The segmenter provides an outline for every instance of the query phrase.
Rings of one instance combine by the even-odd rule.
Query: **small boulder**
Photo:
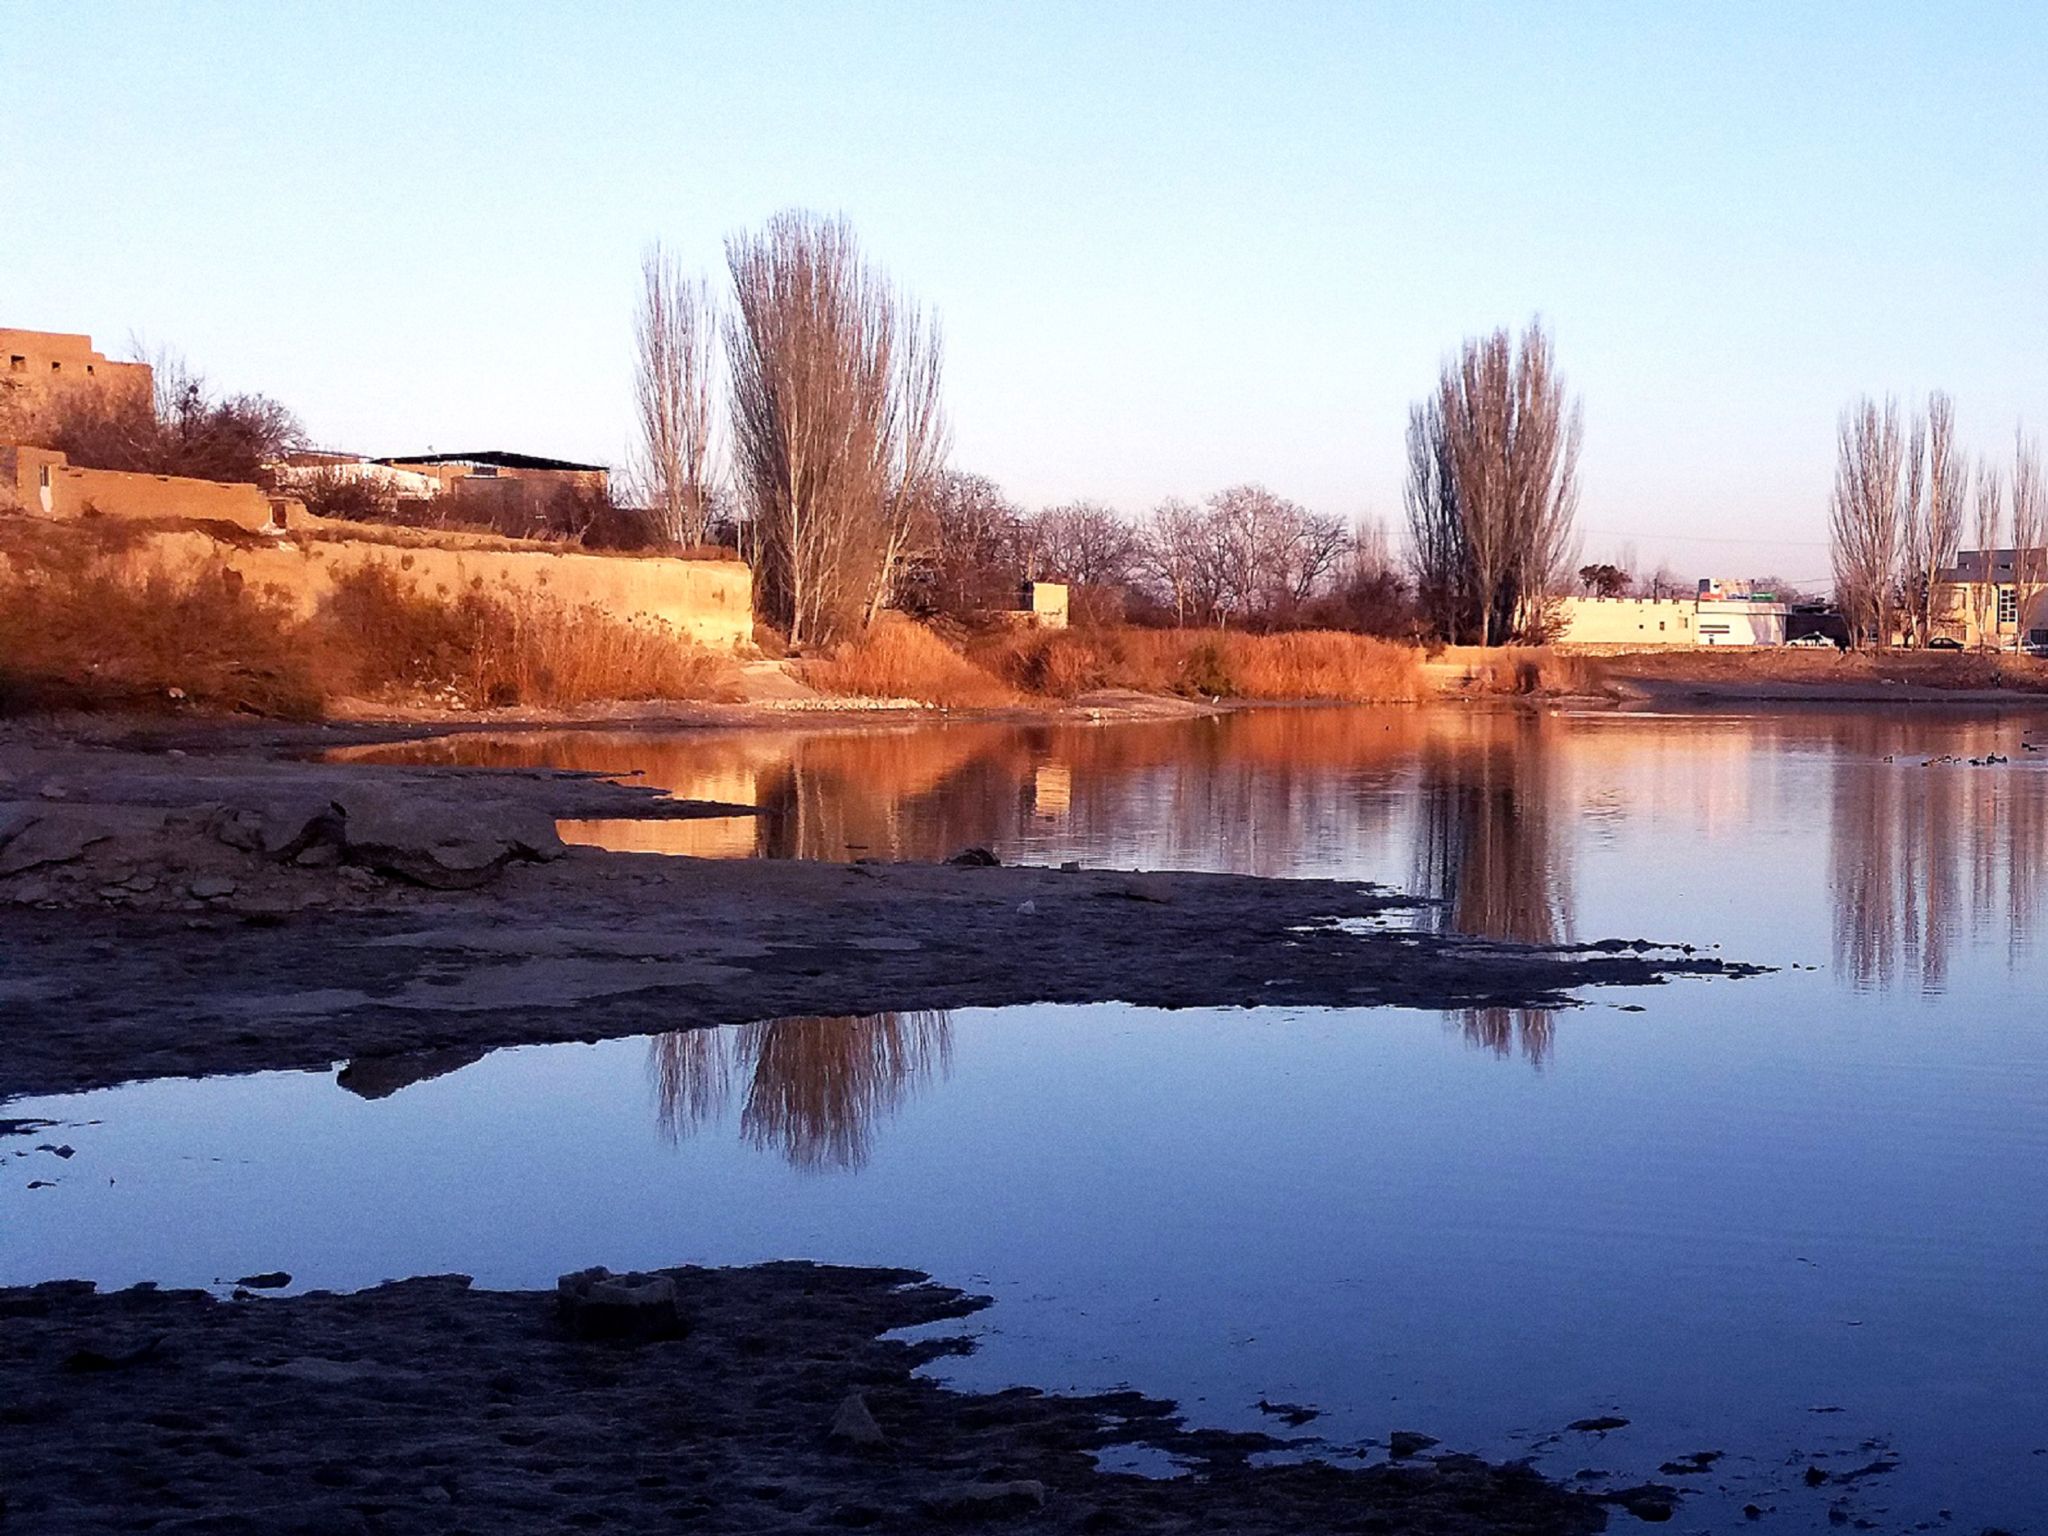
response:
[[[945,861],[949,865],[959,867],[999,867],[1000,859],[988,848],[976,845],[961,849]]]
[[[602,1266],[561,1276],[558,1282],[558,1313],[567,1329],[579,1339],[639,1343],[682,1336],[688,1330],[677,1303],[674,1281],[665,1275],[640,1273],[614,1275]]]
[[[828,1432],[829,1439],[864,1447],[880,1447],[887,1444],[886,1437],[868,1407],[862,1394],[854,1391],[848,1395],[837,1410]]]
[[[192,879],[187,886],[188,893],[194,898],[203,901],[219,900],[234,895],[238,889],[237,882],[225,876],[216,874],[203,874]]]
[[[1389,1455],[1394,1459],[1406,1459],[1438,1444],[1437,1438],[1413,1431],[1397,1430],[1389,1435]]]

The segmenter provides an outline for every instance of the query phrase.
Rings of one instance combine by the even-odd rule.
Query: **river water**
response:
[[[501,1052],[438,1077],[403,1067],[149,1084],[7,1106],[74,1151],[5,1160],[0,1281],[70,1276],[196,1284],[282,1267],[304,1288],[458,1269],[492,1285],[546,1285],[563,1269],[795,1257],[910,1265],[998,1298],[972,1325],[980,1348],[938,1368],[961,1386],[1135,1387],[1179,1399],[1197,1421],[1303,1435],[1305,1453],[1372,1458],[1394,1428],[1603,1486],[1655,1477],[1691,1489],[1676,1528],[2048,1530],[2048,1029],[2036,925],[2048,869],[2048,722],[1950,711],[1645,714],[1449,709],[1264,711],[1196,722],[1060,727],[974,724],[852,731],[465,737],[372,756],[635,771],[680,794],[762,806],[759,818],[565,825],[568,836],[617,847],[731,857],[934,858],[982,842],[1011,860],[1369,877],[1434,898],[1419,923],[1522,940],[1647,936],[1781,967],[1768,976],[1595,993],[1565,1012],[1039,1007],[766,1022],[741,1029]],[[1260,1399],[1322,1411],[1294,1432],[1259,1411]],[[1721,1452],[1704,1473],[1659,1472],[1698,1452]],[[1602,1435],[1565,1426],[1601,1416],[1630,1421]]]

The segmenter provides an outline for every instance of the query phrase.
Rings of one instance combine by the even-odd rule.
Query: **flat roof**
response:
[[[514,469],[590,472],[606,472],[609,466],[571,461],[502,450],[485,450],[473,452],[444,453],[383,457],[377,462],[394,466],[445,464],[472,464]]]

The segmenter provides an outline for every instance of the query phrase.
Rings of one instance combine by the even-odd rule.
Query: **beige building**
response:
[[[1962,551],[1955,566],[1941,572],[1936,605],[1936,628],[1939,633],[1970,648],[2012,649],[2019,645],[2048,646],[2048,551],[2006,549]]]
[[[573,488],[602,494],[609,491],[609,472],[607,467],[500,450],[386,457],[376,462],[391,468],[426,477],[437,483],[442,491],[488,491],[500,483],[515,482],[544,489]]]
[[[7,430],[25,423],[60,395],[74,388],[90,387],[140,390],[147,397],[153,382],[148,364],[113,361],[93,348],[88,335],[0,328],[0,441],[19,440]]]

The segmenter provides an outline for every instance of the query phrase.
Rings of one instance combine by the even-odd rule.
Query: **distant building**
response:
[[[0,328],[0,426],[34,415],[60,395],[72,389],[85,387],[140,390],[147,399],[152,387],[151,368],[145,363],[112,361],[92,347],[89,335]]]
[[[369,483],[398,497],[424,500],[436,496],[442,488],[442,481],[434,475],[396,467],[360,454],[311,449],[288,452],[272,469],[279,486],[300,490],[321,483]]]
[[[609,491],[609,469],[605,466],[498,450],[385,457],[377,463],[431,477],[444,490],[459,488],[469,489],[479,482],[516,481],[549,488],[573,488],[603,495]]]
[[[1935,621],[1936,632],[1969,647],[2012,648],[2022,643],[2032,646],[2048,645],[2048,550],[2003,549],[1961,551],[1955,565],[1938,572]]]
[[[1775,595],[1703,579],[1694,598],[1566,597],[1556,601],[1552,615],[1552,638],[1558,644],[1628,648],[1783,645],[1787,637],[1788,606]]]

